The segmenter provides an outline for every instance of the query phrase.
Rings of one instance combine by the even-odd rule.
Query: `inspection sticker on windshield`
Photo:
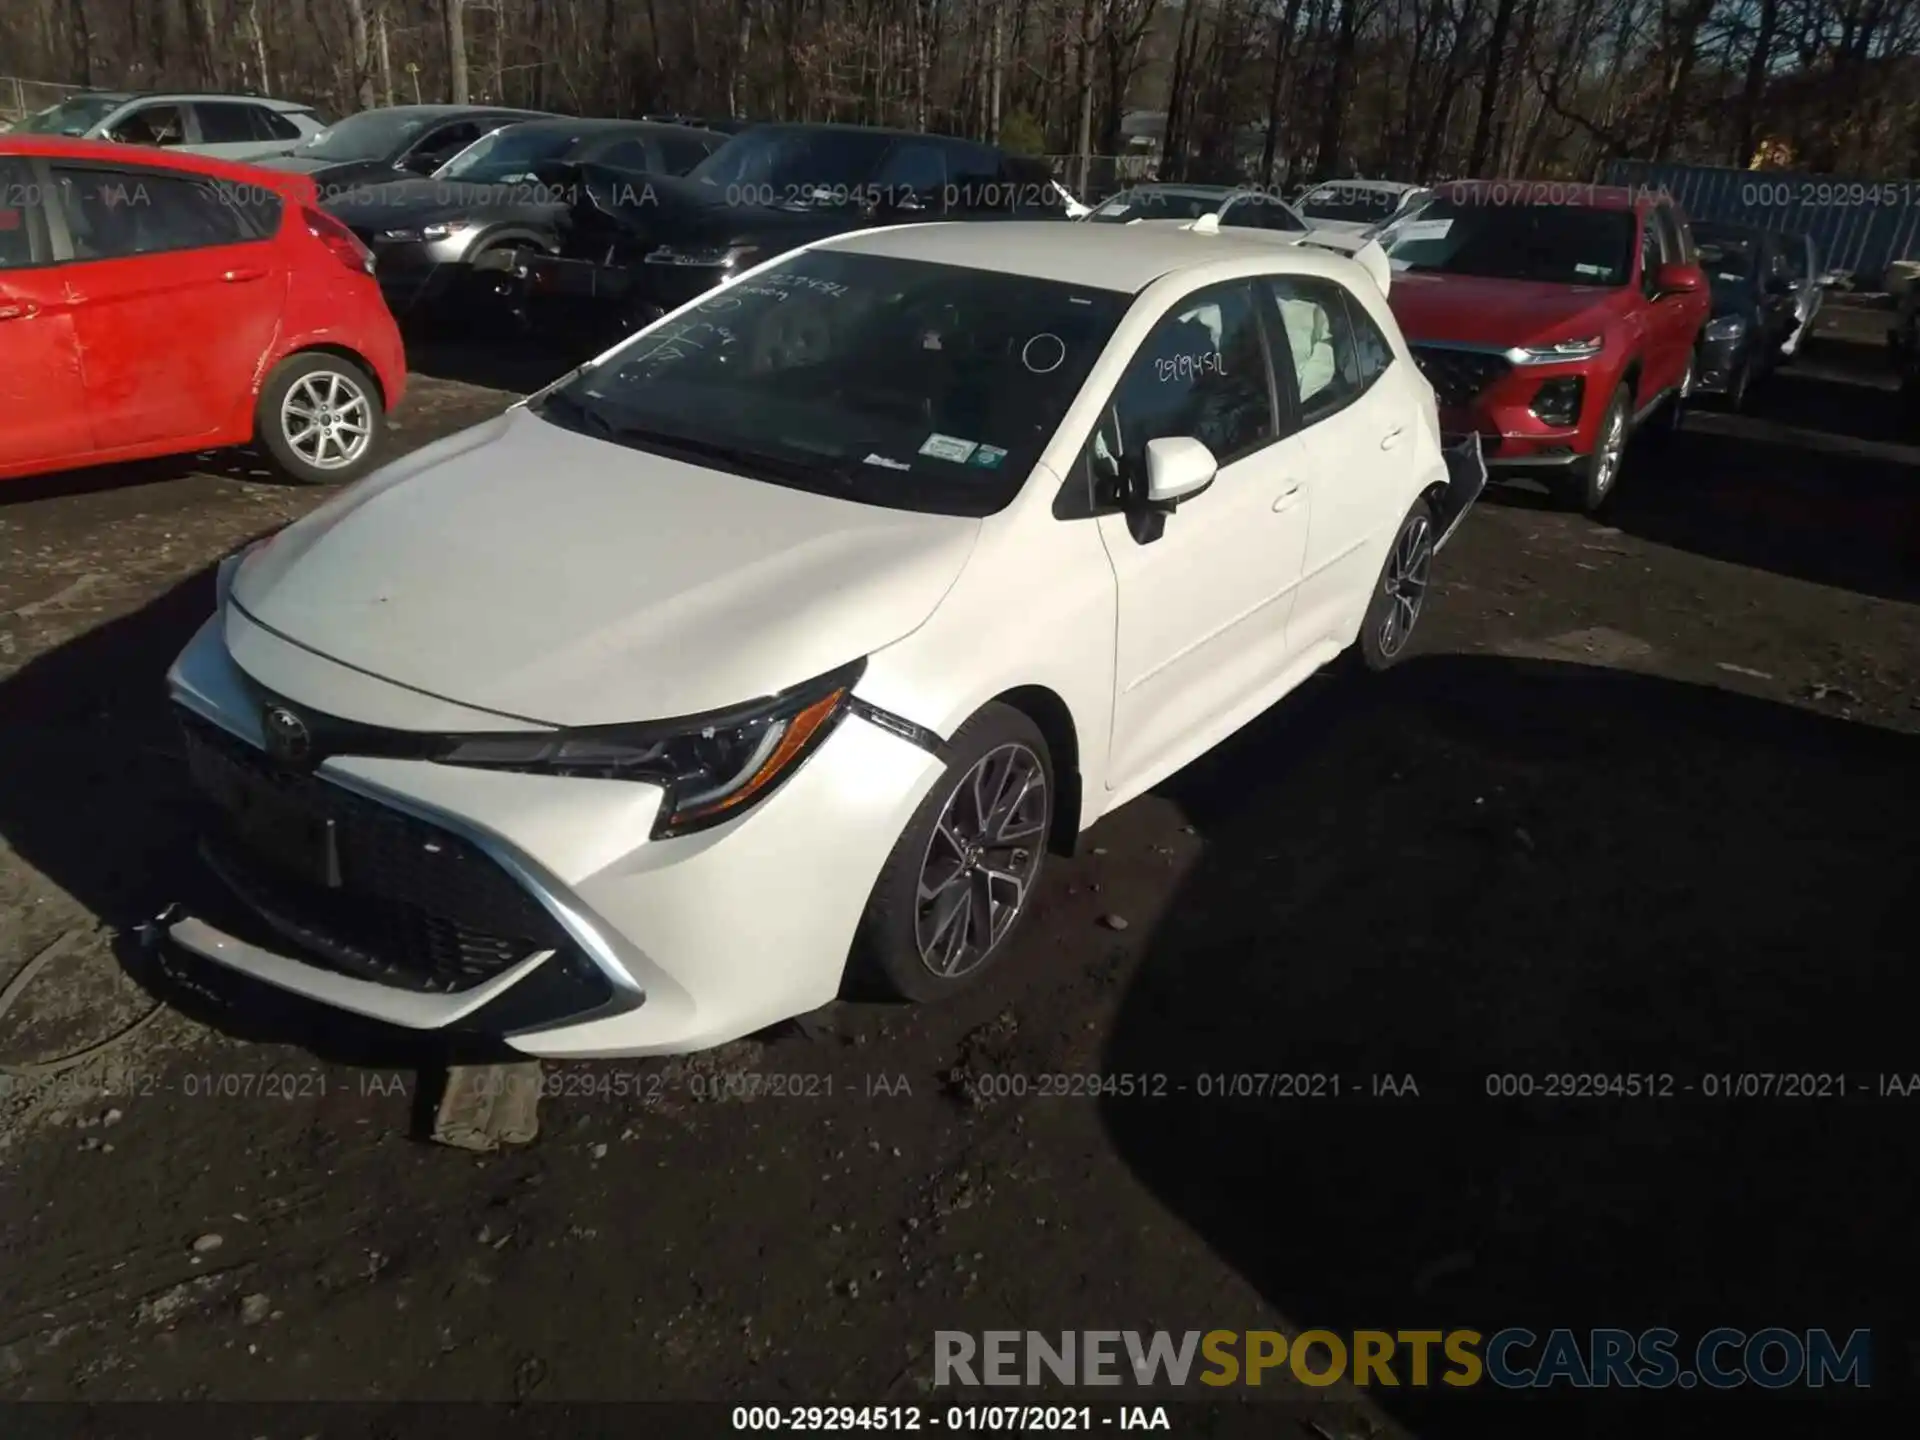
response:
[[[1007,453],[1005,449],[984,444],[977,447],[968,462],[971,466],[979,468],[999,468]]]
[[[1608,266],[1585,263],[1576,263],[1573,268],[1576,274],[1591,276],[1603,276],[1610,272]]]
[[[934,433],[929,436],[919,449],[919,454],[932,458],[937,458],[957,463],[965,463],[979,447],[976,442]]]
[[[1453,222],[1450,218],[1441,220],[1408,221],[1396,230],[1393,238],[1397,241],[1404,240],[1437,240],[1446,238],[1450,231]]]
[[[863,463],[897,471],[908,471],[912,468],[909,463],[901,462],[877,453],[869,453],[864,459]]]

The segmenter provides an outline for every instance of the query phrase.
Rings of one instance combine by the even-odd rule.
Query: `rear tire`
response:
[[[1630,389],[1624,384],[1616,389],[1601,420],[1593,452],[1570,465],[1563,484],[1568,499],[1588,515],[1596,515],[1605,507],[1616,490],[1626,448],[1632,401]]]
[[[361,364],[331,353],[304,352],[285,359],[271,372],[258,397],[255,415],[255,439],[281,474],[300,484],[341,484],[357,478],[375,461],[385,436],[386,418],[382,392]]]
[[[1027,912],[1044,865],[1056,796],[1050,751],[1040,730],[1025,713],[996,701],[979,710],[952,737],[947,768],[909,820],[880,873],[859,926],[850,959],[849,987],[855,994],[918,1002],[939,1001],[972,985],[999,961]]]
[[[1432,511],[1424,498],[1411,507],[1391,545],[1362,624],[1358,648],[1364,668],[1377,673],[1385,671],[1403,659],[1422,612],[1429,588],[1436,535]]]

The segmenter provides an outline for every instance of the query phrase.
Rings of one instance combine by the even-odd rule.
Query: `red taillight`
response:
[[[309,233],[323,244],[338,259],[350,268],[371,275],[375,269],[375,257],[369,248],[346,226],[334,218],[314,209],[302,207],[302,211]]]

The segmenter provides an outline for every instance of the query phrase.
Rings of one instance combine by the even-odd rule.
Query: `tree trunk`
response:
[[[396,103],[389,37],[388,17],[385,0],[381,0],[376,15],[376,45],[383,103],[390,108]]]
[[[271,96],[278,87],[271,71],[259,9],[259,0],[247,0],[245,11],[245,28],[253,53],[261,95]]]
[[[1197,47],[1198,5],[1189,0],[1181,8],[1181,20],[1176,36],[1174,63],[1165,110],[1161,149],[1160,180],[1179,179],[1185,170],[1184,158],[1185,140],[1181,118],[1186,110],[1193,51]]]
[[[1334,32],[1333,65],[1322,116],[1315,167],[1315,179],[1330,178],[1340,163],[1346,117],[1349,106],[1357,45],[1358,17],[1356,0],[1340,0]]]
[[[77,83],[83,87],[91,87],[93,83],[93,45],[87,19],[84,0],[71,0],[70,11],[72,26],[72,72]]]
[[[1097,39],[1096,26],[1098,15],[1097,0],[1082,0],[1076,71],[1080,91],[1076,132],[1077,180],[1076,191],[1083,194],[1089,190],[1091,180],[1093,119],[1095,96],[1094,58]]]
[[[996,146],[1000,142],[1005,68],[1005,16],[1001,0],[987,0],[991,7],[987,115],[987,139]]]
[[[1469,177],[1480,179],[1492,153],[1494,123],[1501,97],[1501,88],[1504,77],[1504,54],[1517,0],[1497,0],[1483,73],[1478,116],[1469,153],[1467,171]]]
[[[443,0],[445,33],[448,56],[448,80],[450,102],[456,104],[470,104],[469,72],[465,26],[465,0]]]
[[[1761,0],[1758,25],[1752,48],[1747,60],[1737,111],[1738,166],[1745,167],[1750,165],[1757,146],[1760,109],[1768,70],[1776,43],[1779,17],[1779,0]]]
[[[376,103],[376,97],[372,71],[370,30],[366,6],[367,0],[345,0],[349,25],[349,58],[352,69],[351,84],[359,109],[372,109]]]

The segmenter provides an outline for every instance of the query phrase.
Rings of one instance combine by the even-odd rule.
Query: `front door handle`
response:
[[[1380,449],[1385,450],[1392,449],[1399,441],[1404,431],[1404,426],[1397,426],[1384,434],[1380,442]]]
[[[30,318],[39,313],[40,306],[31,302],[0,301],[0,321]]]
[[[1273,513],[1281,513],[1292,508],[1298,501],[1302,493],[1301,483],[1295,482],[1274,500],[1272,507]]]
[[[263,269],[235,269],[222,273],[221,280],[226,283],[238,283],[252,281],[264,278],[267,272]]]

